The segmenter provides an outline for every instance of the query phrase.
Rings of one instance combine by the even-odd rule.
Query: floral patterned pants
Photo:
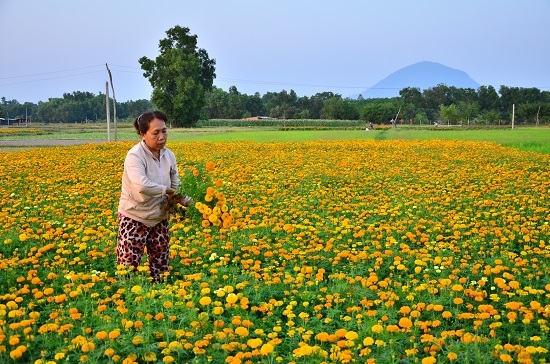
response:
[[[150,275],[155,283],[159,281],[161,274],[169,270],[169,239],[168,220],[163,220],[152,228],[142,223],[122,215],[120,217],[116,251],[117,253],[117,264],[122,265],[132,266],[137,269],[139,265],[145,249],[148,257]]]

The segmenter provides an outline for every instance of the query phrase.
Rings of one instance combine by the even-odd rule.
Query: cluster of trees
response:
[[[501,86],[498,92],[491,86],[481,86],[477,90],[458,88],[441,84],[423,91],[411,87],[402,89],[398,98],[364,99],[360,96],[356,99],[343,98],[338,94],[323,92],[310,97],[298,97],[294,91],[268,92],[262,96],[258,93],[252,96],[239,93],[234,85],[227,93],[216,87],[207,96],[206,105],[203,110],[203,115],[210,119],[225,119],[242,118],[259,115],[287,119],[315,119],[360,120],[376,123],[389,123],[393,119],[408,123],[423,124],[438,122],[471,124],[476,123],[494,124],[511,122],[513,109],[515,104],[515,120],[519,123],[550,123],[550,92],[532,88],[522,88]]]
[[[6,100],[5,96],[0,99],[0,116],[6,119],[19,119],[23,120],[50,123],[74,123],[106,121],[106,104],[107,100],[105,94],[96,95],[89,92],[82,92],[78,91],[71,93],[65,93],[62,98],[51,98],[47,101],[36,104],[30,102],[20,103],[16,100]],[[151,102],[147,100],[138,100],[136,101],[117,102],[116,106],[117,118],[123,119],[128,118],[133,118],[140,114],[145,110],[149,110],[153,107]],[[113,100],[109,99],[112,107]]]
[[[388,123],[393,119],[406,123],[421,124],[439,123],[458,124],[505,124],[511,122],[513,111],[516,123],[541,124],[550,124],[550,92],[531,88],[522,88],[501,86],[498,92],[491,86],[482,86],[477,90],[439,85],[421,92],[418,88],[406,88],[401,90],[399,97],[383,99],[350,99],[331,92],[318,93],[310,97],[306,96],[298,97],[294,90],[250,95],[240,93],[234,85],[227,92],[215,86],[203,96],[205,105],[199,110],[196,120],[182,120],[173,126],[192,126],[198,119],[238,119],[256,116],[265,116],[281,119],[308,119],[361,120],[378,124]],[[96,95],[88,92],[65,93],[62,98],[51,98],[47,101],[36,104],[27,102],[21,104],[15,100],[8,101],[4,97],[0,99],[0,116],[6,118],[28,118],[32,121],[72,123],[79,122],[94,122],[106,120],[106,99],[105,94]],[[117,119],[132,119],[142,112],[153,108],[154,103],[148,100],[116,102]]]
[[[402,89],[397,97],[386,99],[350,99],[331,92],[318,93],[310,97],[306,96],[298,97],[294,90],[250,95],[240,93],[234,85],[227,92],[212,85],[215,76],[215,60],[210,59],[206,51],[197,47],[197,36],[189,34],[189,28],[177,26],[166,31],[167,37],[159,42],[159,55],[153,60],[143,57],[138,60],[153,89],[151,100],[116,102],[116,114],[118,119],[134,118],[142,112],[156,107],[169,114],[173,125],[181,127],[194,126],[199,119],[238,119],[256,116],[267,116],[280,119],[312,119],[361,120],[378,124],[392,121],[419,124],[435,123],[464,124],[478,123],[489,124],[511,123],[513,111],[516,123],[550,123],[550,91],[542,91],[536,88],[500,87],[498,91],[492,86],[481,86],[477,90],[469,88],[465,89],[441,84],[425,90],[412,87]],[[44,122],[63,122],[67,123],[106,120],[106,96],[101,94],[97,95],[87,92],[65,93],[62,98],[51,98],[45,102],[21,104],[15,100],[1,99],[0,117],[23,118],[30,116],[30,120]]]

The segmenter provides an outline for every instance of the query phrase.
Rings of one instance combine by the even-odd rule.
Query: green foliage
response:
[[[202,203],[213,209],[215,203],[213,200],[207,201],[206,196],[207,187],[212,187],[213,184],[210,176],[204,165],[200,164],[193,167],[186,168],[180,176],[180,184],[176,190],[176,194],[180,196],[188,196],[193,199],[193,203],[187,208],[179,206],[176,212],[181,215],[185,214],[193,223],[200,224],[203,218],[201,214],[194,205],[198,202]]]
[[[144,76],[148,78],[153,88],[152,101],[156,106],[166,112],[174,122],[174,126],[191,126],[200,118],[201,112],[205,104],[205,92],[211,90],[215,73],[215,60],[210,60],[205,49],[197,49],[197,35],[189,35],[189,28],[176,26],[166,31],[167,37],[159,42],[159,49],[160,53],[154,61],[144,56],[139,59],[142,68],[145,72]]]

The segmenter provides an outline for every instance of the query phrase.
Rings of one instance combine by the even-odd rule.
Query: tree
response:
[[[478,90],[479,105],[480,109],[484,111],[497,110],[500,108],[500,99],[498,94],[492,85],[487,86],[480,86]]]
[[[228,101],[227,108],[228,106],[227,113],[227,117],[231,119],[238,119],[242,118],[245,112],[245,109],[241,99],[241,96],[236,87],[237,86],[231,86],[229,89]]]
[[[154,105],[168,114],[172,118],[174,126],[191,126],[200,118],[202,110],[206,102],[205,93],[211,90],[215,76],[215,60],[209,58],[206,50],[197,48],[197,36],[189,34],[189,28],[176,26],[166,31],[167,37],[159,42],[159,48],[160,54],[154,61],[144,56],[138,59],[145,76],[149,81],[153,89],[151,100]]]
[[[394,112],[393,112],[391,104],[387,103],[372,103],[365,105],[361,111],[361,119],[367,122],[371,122],[379,124],[386,122],[390,118],[391,118]]]
[[[470,121],[478,117],[479,113],[479,106],[477,102],[473,102],[459,101],[458,108],[459,118],[463,120],[466,120],[468,125],[470,124]]]
[[[259,92],[257,92],[253,95],[244,95],[245,104],[246,112],[251,116],[262,116],[266,115],[266,109],[262,102],[261,97]]]
[[[458,118],[458,110],[455,104],[452,104],[448,106],[440,105],[440,116],[442,120],[447,121],[447,122],[449,126],[451,122],[455,122]]]

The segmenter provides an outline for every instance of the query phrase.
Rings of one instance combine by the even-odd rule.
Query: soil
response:
[[[16,151],[40,147],[65,146],[79,145],[83,144],[96,143],[102,143],[106,141],[100,140],[74,139],[45,139],[43,140],[0,140],[0,151]]]

